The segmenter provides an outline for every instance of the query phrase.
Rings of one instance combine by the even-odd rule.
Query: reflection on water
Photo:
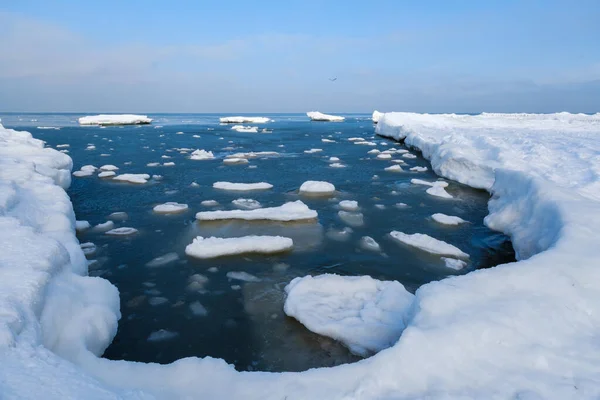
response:
[[[113,219],[115,227],[135,227],[139,233],[125,237],[111,237],[93,229],[78,234],[81,242],[95,243],[95,252],[89,244],[90,275],[103,276],[120,289],[122,318],[117,336],[105,353],[107,358],[166,363],[188,356],[221,357],[241,370],[297,371],[358,360],[337,342],[312,333],[283,313],[284,287],[293,277],[315,274],[370,275],[377,279],[398,280],[413,292],[424,283],[515,260],[508,238],[483,226],[489,194],[450,181],[447,191],[456,198],[447,200],[425,194],[426,187],[409,183],[413,177],[430,181],[438,179],[431,171],[402,173],[385,171],[394,161],[378,159],[368,150],[402,149],[400,144],[375,138],[368,116],[349,117],[344,123],[312,123],[300,115],[271,116],[277,121],[268,124],[269,134],[238,133],[218,123],[218,115],[157,115],[155,125],[139,127],[78,127],[75,123],[77,115],[15,115],[2,115],[5,126],[25,128],[54,147],[64,143],[76,166],[115,164],[121,173],[144,173],[163,176],[140,186],[91,177],[74,179],[69,192],[78,218],[96,225]],[[292,237],[295,246],[292,252],[273,255],[245,255],[202,260],[187,257],[183,251],[195,236],[235,237],[254,234]],[[227,221],[198,223],[193,216],[199,211],[235,209],[234,199],[251,198],[268,208],[299,199],[318,212],[318,220],[298,223]],[[439,257],[399,245],[387,237],[391,230],[426,234],[455,245],[472,256],[465,270],[453,271]],[[298,187],[306,180],[326,180],[337,186],[334,198],[298,196]],[[212,189],[215,181],[272,183],[274,189],[243,193]],[[224,165],[221,159],[227,155],[253,151],[279,152],[279,156],[260,156],[250,159],[248,164]],[[173,215],[154,214],[152,207],[167,202],[186,203],[190,209]],[[443,226],[431,220],[430,215],[439,212],[460,217],[470,222],[456,227]],[[215,161],[190,161],[189,154],[196,149],[213,150]],[[412,159],[396,155],[392,158],[406,161],[403,169],[431,166],[419,155]],[[342,200],[357,200],[357,210],[342,210],[338,204]],[[348,139],[359,137],[375,142],[377,146],[356,145]],[[337,157],[346,168],[331,168],[330,157]],[[36,126],[58,126],[60,130],[36,129]],[[304,153],[318,147],[322,152]]]

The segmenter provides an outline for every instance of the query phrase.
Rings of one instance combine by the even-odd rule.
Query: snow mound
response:
[[[250,210],[209,211],[198,212],[195,217],[200,221],[210,221],[236,219],[247,220],[267,220],[288,222],[295,221],[311,220],[317,218],[317,212],[308,208],[302,201],[298,200],[293,202],[288,202],[278,207],[261,208]]]
[[[146,183],[150,179],[150,175],[148,174],[135,174],[128,173],[124,174],[121,174],[114,177],[113,180],[132,183],[137,184],[142,184]]]
[[[204,259],[232,255],[236,255],[250,253],[273,254],[291,250],[293,247],[293,241],[289,238],[278,236],[258,236],[253,235],[244,237],[230,238],[218,238],[216,237],[204,238],[200,236],[196,237],[191,244],[187,245],[185,251],[188,256]]]
[[[175,202],[166,202],[166,203],[158,205],[153,208],[153,211],[157,213],[176,213],[184,211],[188,209],[188,205],[186,204],[179,203]]]
[[[397,231],[390,232],[390,236],[394,239],[409,246],[415,247],[419,249],[430,253],[455,257],[460,258],[469,258],[469,255],[465,253],[456,247],[448,243],[435,239],[428,235],[416,233],[417,234],[407,234]]]
[[[237,191],[265,190],[270,189],[274,186],[266,182],[252,183],[242,183],[220,182],[216,182],[213,184],[213,188],[222,190]]]
[[[102,126],[115,125],[129,125],[150,124],[153,120],[144,115],[125,114],[115,115],[110,115],[100,114],[102,115],[88,116],[82,117],[78,119],[79,125],[98,125]]]
[[[232,116],[230,117],[224,117],[220,118],[220,123],[232,123],[236,124],[251,123],[266,123],[271,121],[268,117],[264,117]]]
[[[441,213],[436,213],[431,216],[433,220],[441,224],[450,225],[458,225],[463,223],[467,223],[468,222],[459,217],[455,216],[449,216],[445,214]]]
[[[321,121],[340,122],[345,120],[345,118],[344,117],[325,114],[322,113],[317,111],[312,111],[314,112],[307,112],[307,116],[313,121]]]
[[[414,297],[398,281],[380,281],[367,276],[354,277],[327,274],[314,277],[308,276],[293,279],[285,289],[287,296],[283,309],[287,315],[295,318],[311,331],[338,340],[350,349],[355,354],[363,356],[378,352],[393,345],[399,338],[407,323],[409,313]]]
[[[319,195],[330,195],[334,193],[336,189],[334,185],[328,182],[322,181],[306,181],[300,186],[299,191],[300,194]]]
[[[192,160],[211,160],[215,158],[213,153],[212,151],[208,151],[201,149],[197,149],[191,153],[190,158]]]

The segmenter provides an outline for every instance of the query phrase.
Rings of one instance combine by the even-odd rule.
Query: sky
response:
[[[600,112],[600,0],[542,1],[452,1],[354,1],[302,0],[275,1],[109,0],[98,1],[56,0],[0,0],[0,112],[182,112],[201,113],[224,112],[304,112],[314,110],[327,112],[413,111],[418,112]]]

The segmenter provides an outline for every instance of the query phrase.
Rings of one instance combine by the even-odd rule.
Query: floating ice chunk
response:
[[[120,220],[124,220],[128,219],[128,214],[125,212],[112,212],[108,217],[109,219]]]
[[[304,153],[310,154],[320,152],[324,151],[323,150],[318,148],[313,148],[309,150],[305,150]]]
[[[235,125],[230,129],[243,133],[257,133],[258,131],[258,127],[245,126],[241,125]]]
[[[118,228],[112,229],[105,233],[106,235],[119,236],[126,236],[135,234],[139,231],[137,229],[130,227],[122,227]]]
[[[188,209],[188,205],[186,204],[174,202],[166,202],[166,203],[158,205],[153,208],[153,211],[157,213],[175,213],[182,212]]]
[[[204,275],[200,274],[194,274],[189,277],[188,281],[189,283],[187,287],[187,291],[204,292],[205,290],[205,286],[209,281],[208,277]]]
[[[262,280],[261,279],[253,275],[243,271],[231,271],[226,274],[227,278],[237,280],[248,282],[259,282]]]
[[[369,151],[368,150],[367,154],[380,154],[381,152],[381,151],[377,149],[373,149]]]
[[[363,236],[360,241],[359,246],[364,249],[366,250],[380,252],[381,250],[380,246],[372,237],[368,236]]]
[[[87,177],[92,175],[95,173],[92,171],[82,171],[81,170],[73,172],[73,176],[78,177]]]
[[[97,248],[95,244],[90,242],[88,242],[80,244],[80,246],[83,252],[86,257],[93,255],[96,252]]]
[[[224,117],[220,118],[220,123],[233,123],[237,124],[250,123],[266,123],[271,121],[269,118],[265,117],[261,117],[239,116],[233,116],[231,117]]]
[[[79,118],[78,121],[80,125],[99,125],[103,126],[112,125],[127,125],[146,124],[150,124],[153,120],[143,115],[122,114],[120,115],[108,115],[100,114],[102,115],[91,116],[87,116]]]
[[[75,224],[76,231],[80,232],[86,230],[90,228],[91,226],[89,222],[85,220],[77,220]]]
[[[191,244],[187,245],[185,251],[187,255],[194,257],[203,259],[231,255],[235,255],[247,253],[253,253],[272,254],[291,250],[293,246],[292,239],[280,236],[247,236],[235,238],[218,238],[216,237],[204,238],[200,236],[196,237]]]
[[[243,209],[250,210],[257,209],[262,207],[259,201],[252,199],[239,198],[237,199],[232,201],[232,204],[237,207]]]
[[[341,210],[343,211],[338,211],[338,215],[341,220],[348,225],[354,227],[359,227],[364,225],[364,217],[362,213],[355,213]]]
[[[376,110],[372,112],[372,120],[376,125],[383,116],[385,114]]]
[[[404,208],[408,207],[407,203],[399,202],[395,204],[395,207],[400,208]]]
[[[390,172],[403,172],[403,170],[401,166],[399,165],[393,165],[389,167],[387,167],[383,170]]]
[[[164,166],[168,166],[166,167],[171,166],[175,166],[175,163],[173,162],[167,162],[162,165]]]
[[[346,165],[339,163],[331,163],[329,166],[329,167],[334,168],[345,168],[346,166]]]
[[[147,341],[152,342],[164,341],[173,339],[179,335],[177,332],[175,332],[163,329],[160,329],[160,330],[152,332],[147,339]]]
[[[335,191],[335,186],[329,182],[321,181],[306,181],[300,186],[299,191],[300,194],[319,195],[332,195]]]
[[[66,148],[70,147],[70,144],[60,144],[55,147],[57,148]]]
[[[217,189],[235,191],[242,191],[261,190],[265,190],[270,189],[274,186],[266,182],[252,183],[242,183],[220,182],[216,182],[213,184],[213,188]]]
[[[351,235],[353,232],[352,228],[346,227],[340,230],[333,229],[329,229],[327,233],[327,237],[332,240],[343,242],[349,240]]]
[[[386,208],[385,205],[381,204],[376,204],[373,206],[377,209],[382,210]]]
[[[96,146],[94,145],[89,145],[84,149],[87,150],[95,150],[96,148]]]
[[[193,187],[198,187],[200,186],[197,182],[193,182],[188,186]]]
[[[318,334],[330,337],[341,342],[355,354],[365,356],[385,349],[396,343],[404,329],[413,302],[414,296],[397,281],[380,281],[367,276],[354,277],[326,274],[314,277],[308,276],[293,279],[285,289],[287,296],[284,306],[285,315],[296,318],[308,329]]]
[[[213,200],[205,200],[201,202],[201,205],[207,207],[211,207],[218,206],[219,204],[217,201]]]
[[[163,178],[163,176],[161,175],[152,175],[152,179],[153,179],[157,181],[162,180]]]
[[[465,253],[456,247],[448,243],[436,239],[425,234],[421,234],[417,233],[413,234],[407,234],[397,231],[391,231],[390,236],[394,239],[405,244],[433,254],[436,254],[457,257],[458,258],[469,258],[469,255]]]
[[[339,202],[339,204],[340,208],[347,211],[356,211],[360,208],[357,201],[349,200],[343,200]]]
[[[344,117],[325,114],[322,113],[317,111],[312,111],[314,112],[307,112],[307,116],[313,121],[321,121],[340,122],[345,120],[345,118]]]
[[[417,157],[417,156],[413,154],[409,153],[406,153],[402,155],[403,158],[412,159],[418,158]]]
[[[143,184],[148,182],[146,181],[150,179],[150,174],[134,174],[129,173],[125,174],[121,174],[114,177],[113,180],[132,183],[137,184]]]
[[[369,141],[358,141],[353,143],[356,145],[360,145],[375,146],[377,145],[377,143]]]
[[[419,179],[412,179],[410,183],[422,185],[429,186],[431,187],[425,191],[427,193],[434,196],[445,198],[449,199],[454,197],[445,191],[445,189],[448,185],[448,183],[444,181],[438,181],[430,182]]]
[[[467,264],[465,261],[457,259],[444,257],[440,257],[444,262],[446,267],[455,270],[460,270],[464,268]]]
[[[104,232],[114,228],[114,222],[112,221],[106,221],[106,222],[98,224],[95,226],[94,226],[93,230],[99,232]]]
[[[225,158],[223,161],[223,163],[228,165],[241,164],[247,164],[249,161],[245,158],[235,158],[231,157],[233,158]]]
[[[337,141],[329,139],[325,138],[323,138],[320,140],[324,143],[334,143]]]
[[[195,218],[201,221],[209,221],[235,219],[248,220],[261,220],[284,221],[284,222],[295,221],[309,220],[317,218],[317,212],[308,208],[302,201],[298,200],[293,202],[288,202],[278,207],[261,208],[250,210],[207,211],[197,213]]]
[[[429,169],[426,167],[416,166],[409,169],[412,171],[419,172],[425,172]]]
[[[463,223],[467,223],[468,222],[459,217],[455,216],[449,216],[445,214],[440,213],[436,213],[431,216],[433,220],[441,224],[450,225],[458,225]]]
[[[249,159],[247,158],[267,157],[278,156],[279,154],[278,152],[272,151],[260,151],[258,152],[243,152],[232,154],[225,157],[228,158],[244,158]]]
[[[100,178],[106,178],[113,177],[117,174],[113,171],[103,171],[98,174],[99,179]]]
[[[162,155],[161,158],[165,159],[169,159],[173,157],[166,155]],[[168,149],[167,151],[169,151]]]
[[[59,127],[43,126],[38,126],[37,129],[44,130],[60,130],[60,128]]]
[[[150,162],[152,163],[147,163],[146,166],[151,167],[161,166],[160,165],[160,163],[156,162]]]
[[[110,165],[104,165],[99,168],[102,171],[115,171],[119,169],[117,166],[108,164]]]
[[[361,137],[352,137],[347,139],[349,141],[364,141],[365,139]]]
[[[392,155],[388,153],[381,153],[376,156],[377,159],[388,160],[392,158]]]
[[[340,158],[336,157],[330,157],[328,161],[331,162],[339,162],[340,160]]]
[[[232,285],[230,286],[232,290],[241,290],[241,286],[239,285]]]
[[[164,266],[179,260],[179,256],[176,252],[171,252],[158,257],[157,257],[146,263],[146,267],[150,267],[151,268]]]
[[[191,153],[190,158],[192,160],[210,160],[215,158],[213,152],[211,151],[207,151],[203,149],[197,149]]]
[[[189,308],[193,315],[196,316],[202,317],[208,315],[208,311],[199,301],[195,301],[189,304]]]

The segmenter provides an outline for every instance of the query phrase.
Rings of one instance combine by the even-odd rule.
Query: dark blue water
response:
[[[120,289],[122,318],[117,336],[105,353],[107,358],[166,363],[187,356],[209,356],[223,358],[241,370],[297,371],[319,366],[329,366],[358,360],[338,343],[312,333],[283,313],[284,287],[293,277],[315,274],[370,275],[377,279],[398,280],[411,291],[428,282],[514,260],[513,248],[506,237],[483,226],[489,194],[451,182],[447,189],[456,199],[446,200],[425,194],[426,187],[409,184],[413,177],[432,181],[438,178],[432,171],[396,173],[383,171],[393,164],[366,153],[372,149],[402,148],[401,144],[375,137],[372,123],[366,115],[351,115],[342,123],[310,122],[304,115],[268,115],[276,121],[262,125],[273,133],[238,133],[218,123],[218,115],[153,115],[154,125],[103,128],[76,126],[76,114],[1,115],[4,126],[28,130],[52,147],[65,143],[75,166],[114,164],[120,168],[119,173],[146,173],[163,177],[143,185],[112,182],[95,177],[75,178],[69,191],[78,220],[89,220],[93,225],[107,221],[112,212],[126,212],[127,219],[114,219],[115,225],[135,227],[140,233],[129,237],[112,237],[91,230],[78,234],[81,242],[93,242],[98,250],[91,256],[90,274],[107,278]],[[237,222],[198,224],[193,217],[197,211],[235,208],[230,202],[240,197],[256,199],[266,208],[299,198],[319,213],[318,222],[297,224]],[[294,238],[295,248],[293,252],[271,256],[249,255],[202,260],[185,257],[184,248],[196,236],[240,236],[248,234],[271,234]],[[394,243],[387,236],[391,230],[427,234],[453,244],[471,255],[468,266],[459,272],[446,268],[439,257]],[[365,223],[343,237],[336,233],[348,226],[337,216],[339,200],[358,200]],[[305,180],[324,180],[333,183],[339,191],[334,199],[300,197],[296,191]],[[269,182],[275,186],[269,191],[239,193],[214,190],[211,185],[217,181],[246,182]],[[251,159],[249,164],[226,166],[221,161],[226,154],[253,151],[278,151],[277,157]],[[187,203],[190,209],[182,214],[160,215],[152,212],[153,206],[169,201]],[[459,216],[471,223],[447,228],[428,219],[435,212]],[[180,258],[159,268],[145,266],[151,259],[174,251]],[[190,161],[189,152],[196,149],[212,150],[218,159],[210,161]],[[262,279],[258,282],[247,283],[226,278],[229,271],[244,271]],[[362,236],[372,236],[381,246],[382,252],[365,251],[358,245]],[[376,147],[352,144],[347,138],[362,137],[377,143]],[[417,159],[404,159],[409,166],[431,166],[416,151]],[[328,157],[339,157],[346,168],[330,168]],[[169,331],[165,340],[147,340],[163,330]],[[175,162],[175,166],[147,167],[152,162]],[[219,207],[203,207],[201,201],[218,200]],[[317,147],[324,151],[307,155],[303,151]],[[400,201],[409,207],[395,207]],[[85,150],[92,143],[96,150]],[[60,127],[55,130],[36,127]],[[322,143],[323,138],[336,142]]]

